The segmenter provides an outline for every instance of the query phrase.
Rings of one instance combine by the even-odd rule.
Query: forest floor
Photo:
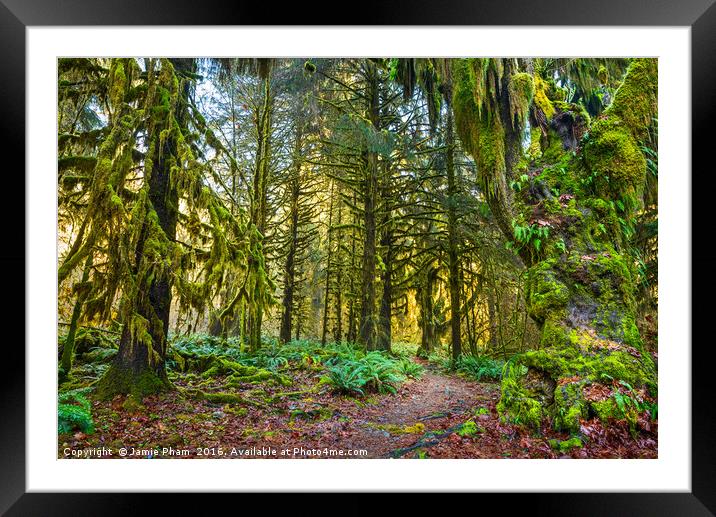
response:
[[[113,450],[109,457],[120,457],[119,451],[124,449],[126,458],[353,458],[655,458],[657,454],[657,422],[632,435],[624,422],[611,422],[605,426],[598,420],[583,421],[578,439],[545,427],[539,433],[501,422],[496,409],[500,394],[499,381],[477,382],[448,371],[428,361],[412,359],[424,367],[423,376],[402,383],[395,394],[369,394],[363,397],[339,395],[320,382],[321,368],[291,367],[281,371],[292,381],[290,387],[268,383],[248,384],[231,390],[248,402],[239,404],[213,403],[190,396],[198,389],[208,392],[225,392],[226,379],[220,376],[207,379],[191,374],[173,375],[174,391],[145,398],[141,404],[129,403],[123,395],[106,402],[91,399],[96,432],[89,434],[78,432],[59,435],[58,458],[77,457],[78,453],[68,451],[88,451],[101,447]]]

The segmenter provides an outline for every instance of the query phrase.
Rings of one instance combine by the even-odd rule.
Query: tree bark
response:
[[[134,305],[135,309],[131,311],[130,320],[124,322],[118,353],[114,361],[98,385],[98,395],[102,398],[107,398],[117,393],[127,393],[139,397],[170,388],[165,368],[165,361],[172,294],[171,273],[165,272],[161,274],[152,274],[146,294],[140,291],[136,295],[138,300],[125,300],[126,304]],[[170,136],[164,139],[159,134],[170,121],[166,119],[156,126],[150,137],[154,154],[150,157],[152,166],[148,179],[149,212],[145,218],[135,253],[135,275],[139,275],[147,265],[144,253],[149,239],[165,239],[170,244],[175,242],[179,200],[177,188],[171,181],[171,167],[177,160],[177,135],[175,131],[170,132]],[[188,81],[184,81],[179,93],[173,117],[180,128],[184,127],[189,99],[190,85]],[[193,72],[195,65],[194,59],[169,59],[175,72]],[[152,235],[151,220],[152,212],[156,215],[156,219],[163,236]],[[137,321],[143,321],[147,332],[141,330]],[[150,342],[146,343],[146,334],[150,337]]]
[[[369,350],[376,349],[378,329],[376,310],[376,290],[375,286],[376,264],[376,215],[378,191],[378,153],[369,147],[363,154],[364,170],[364,189],[363,193],[364,209],[364,244],[362,264],[361,309],[359,336],[360,342]],[[379,85],[378,72],[375,65],[369,61],[366,66],[368,67],[368,85],[367,94],[370,102],[369,111],[369,118],[371,123],[376,131],[380,129],[379,114]]]
[[[448,225],[448,266],[451,315],[451,342],[453,366],[456,365],[462,353],[461,332],[461,320],[460,281],[458,239],[457,200],[457,190],[455,174],[453,120],[452,111],[448,110],[446,125],[446,158]]]
[[[290,182],[290,193],[291,191],[289,226],[290,235],[289,248],[286,257],[284,272],[284,295],[282,304],[283,308],[280,331],[280,341],[285,344],[291,340],[291,335],[293,311],[295,283],[295,267],[298,242],[299,210],[299,200],[301,192],[300,175],[301,138],[300,131],[296,134],[296,143],[294,151],[294,168],[293,177]]]
[[[262,80],[262,104],[256,115],[256,124],[258,140],[257,145],[255,176],[253,180],[253,204],[251,214],[251,221],[256,231],[252,235],[252,250],[248,261],[249,277],[251,281],[248,287],[252,292],[247,319],[248,333],[248,346],[251,351],[257,351],[261,346],[261,336],[264,307],[268,288],[267,283],[268,272],[264,260],[264,250],[263,250],[267,219],[267,198],[269,177],[270,153],[270,137],[273,106],[272,105],[270,71]]]

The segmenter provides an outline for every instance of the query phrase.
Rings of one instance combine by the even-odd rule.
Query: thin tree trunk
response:
[[[338,263],[335,268],[336,273],[335,314],[334,339],[335,343],[340,343],[342,339],[342,294],[343,284],[342,271],[343,267],[340,258],[342,254],[338,253]],[[337,223],[340,227],[342,223],[342,204],[339,198],[337,218]],[[340,242],[339,240],[338,249],[339,253],[341,249]]]
[[[451,342],[453,367],[456,365],[462,353],[460,315],[460,291],[457,222],[457,207],[456,199],[457,191],[455,174],[453,122],[452,111],[448,110],[446,126],[446,161],[448,208],[448,263],[449,287],[451,310]]]
[[[359,334],[361,343],[369,350],[376,349],[377,327],[375,278],[376,270],[376,216],[378,189],[378,156],[376,151],[369,148],[364,153],[365,176],[364,181],[364,245],[362,265],[361,305],[360,330]],[[379,131],[379,87],[378,72],[373,62],[368,62],[369,75],[368,82],[368,97],[370,101],[369,118],[374,130]]]
[[[71,370],[74,357],[75,347],[75,339],[82,308],[87,295],[87,289],[82,289],[77,296],[71,317],[70,324],[63,349],[60,365],[63,372],[64,376],[68,376]],[[88,281],[93,259],[91,252],[87,258],[84,267],[81,279],[81,284],[85,284]]]
[[[327,258],[326,273],[324,293],[324,306],[322,324],[321,343],[325,346],[328,330],[328,322],[330,295],[330,287],[332,260],[332,236],[333,214],[334,190],[334,185],[332,182],[330,194],[328,230],[327,249]]]
[[[290,183],[291,198],[290,229],[290,237],[289,248],[286,258],[284,274],[284,285],[283,310],[280,331],[280,341],[283,343],[290,341],[291,337],[295,283],[295,266],[298,243],[299,208],[299,200],[301,192],[300,183],[300,177],[301,135],[299,129],[296,136],[296,143],[294,151],[294,175]]]

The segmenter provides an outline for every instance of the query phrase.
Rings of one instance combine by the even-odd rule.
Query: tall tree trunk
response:
[[[461,308],[460,293],[460,282],[457,217],[457,190],[455,174],[453,120],[452,111],[448,110],[446,126],[446,158],[448,221],[448,264],[449,286],[451,313],[451,342],[453,366],[456,365],[462,353],[460,313]]]
[[[264,257],[264,240],[266,232],[267,218],[267,200],[269,176],[270,154],[270,140],[272,113],[273,109],[272,104],[270,72],[262,79],[262,104],[256,116],[256,124],[258,140],[257,144],[255,175],[253,181],[253,204],[251,214],[251,221],[256,230],[251,236],[251,251],[248,262],[249,278],[248,289],[251,293],[248,315],[248,346],[251,351],[257,351],[261,346],[262,319],[265,308],[268,286],[268,273]]]
[[[332,182],[330,194],[328,230],[327,247],[327,255],[326,274],[324,290],[324,306],[322,324],[321,342],[324,346],[327,340],[330,297],[330,285],[332,270],[332,256],[333,252],[332,245],[333,210],[334,196],[334,189],[335,185]]]
[[[376,264],[376,217],[378,190],[378,153],[370,147],[363,153],[364,170],[364,190],[363,194],[364,206],[364,244],[362,266],[361,311],[359,335],[361,343],[369,350],[375,350],[378,331],[376,308],[376,291],[375,286]],[[379,117],[379,85],[378,72],[375,64],[369,61],[367,65],[369,71],[367,95],[370,103],[369,110],[369,119],[375,131],[379,131],[380,126]]]
[[[381,241],[381,245],[385,251],[383,259],[384,264],[384,268],[381,273],[381,282],[383,287],[379,314],[380,322],[378,337],[378,348],[383,350],[390,351],[392,338],[392,304],[393,292],[392,277],[393,273],[392,268],[393,255],[392,230],[386,229],[383,234]]]
[[[416,290],[416,295],[420,310],[419,315],[419,325],[421,329],[421,344],[416,354],[420,357],[427,358],[432,352],[433,348],[436,343],[437,331],[435,321],[433,297],[433,293],[439,270],[431,265],[428,265],[422,279]]]
[[[291,338],[291,332],[293,312],[295,281],[295,260],[297,248],[298,230],[298,194],[299,190],[298,181],[297,179],[292,182],[291,188],[292,192],[290,222],[290,237],[289,248],[286,257],[284,276],[284,295],[282,304],[283,308],[280,331],[280,342],[287,343]]]
[[[354,215],[352,219],[353,224],[351,228],[351,244],[350,263],[351,265],[349,279],[349,289],[350,297],[348,303],[348,324],[347,341],[354,344],[357,340],[356,309],[355,311],[356,289],[355,285],[356,259],[356,236],[355,225],[357,221]],[[354,193],[353,200],[354,207],[356,202],[356,197]]]
[[[280,331],[280,342],[285,343],[290,341],[291,337],[295,284],[295,267],[298,244],[299,204],[301,191],[300,178],[302,138],[300,129],[297,130],[294,154],[294,166],[293,177],[290,182],[291,199],[289,225],[290,236],[289,247],[286,257],[284,273],[284,295],[282,304],[283,308]]]
[[[342,339],[342,310],[343,266],[340,240],[337,248],[338,254],[337,263],[335,268],[336,274],[335,312],[334,341],[336,343],[341,343]],[[338,227],[342,224],[342,203],[339,198],[337,220]]]
[[[118,393],[128,393],[138,397],[170,388],[165,368],[165,360],[172,294],[172,275],[168,272],[150,275],[148,293],[138,292],[135,300],[124,299],[124,303],[133,306],[123,326],[118,353],[114,361],[98,385],[97,393],[101,397],[106,398]],[[136,258],[134,275],[139,275],[147,265],[144,253],[149,240],[171,244],[175,242],[179,200],[176,187],[171,180],[171,167],[178,161],[177,152],[178,133],[171,130],[167,139],[159,135],[172,121],[168,118],[157,125],[149,137],[152,143],[148,158],[152,164],[148,179],[148,197],[150,208],[142,228],[135,253]],[[184,127],[189,99],[190,82],[183,81],[173,116],[179,128]],[[183,58],[169,60],[175,71],[193,73],[195,66],[195,59]],[[155,235],[156,230],[152,229],[152,215],[156,215],[156,220],[162,235]]]
[[[391,174],[388,160],[382,160],[382,175],[383,181],[382,195],[383,203],[383,217],[381,221],[381,245],[382,263],[381,278],[382,292],[379,311],[379,326],[377,340],[377,348],[390,352],[392,339],[392,318],[393,284],[394,236],[392,218],[392,203]]]

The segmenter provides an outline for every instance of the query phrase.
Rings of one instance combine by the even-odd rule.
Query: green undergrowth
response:
[[[491,380],[497,380],[501,379],[504,362],[499,360],[488,357],[489,356],[461,356],[458,362],[457,371],[476,381]]]
[[[91,410],[91,402],[86,398],[90,388],[84,388],[62,392],[58,396],[58,434],[66,434],[76,431],[80,431],[89,434],[94,433],[94,423]]]
[[[237,386],[240,382],[272,382],[284,385],[290,385],[290,378],[284,372],[294,369],[323,372],[319,383],[330,386],[337,392],[354,395],[364,395],[369,392],[386,393],[395,393],[399,385],[410,378],[419,378],[423,371],[422,366],[409,359],[406,354],[392,354],[382,351],[366,351],[346,343],[331,343],[323,345],[309,340],[294,341],[284,344],[269,341],[260,350],[251,353],[243,351],[238,340],[233,338],[225,339],[203,334],[176,337],[172,342],[167,364],[170,369],[181,372],[199,371],[204,378],[219,375],[228,375],[229,384]]]
[[[453,358],[434,353],[428,357],[428,361],[436,365],[445,372],[453,371],[457,371],[459,375],[475,381],[493,381],[500,380],[501,378],[504,365],[504,361],[484,355],[464,355],[459,358],[456,364],[453,364]]]

